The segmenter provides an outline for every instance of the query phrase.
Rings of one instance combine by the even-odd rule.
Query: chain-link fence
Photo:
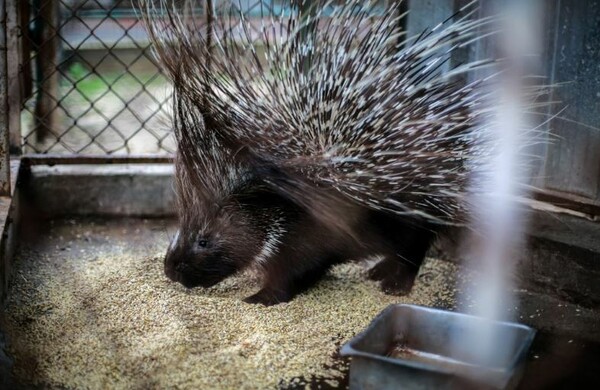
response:
[[[86,154],[150,154],[173,153],[175,144],[165,116],[170,106],[171,87],[154,60],[144,26],[135,9],[138,0],[29,0],[21,3],[22,43],[25,54],[22,69],[22,78],[26,88],[22,117],[23,151],[27,153]],[[238,4],[247,15],[259,12],[272,12],[272,8],[290,1],[244,0]],[[217,7],[219,1],[213,1]]]
[[[175,146],[166,115],[170,106],[171,87],[155,62],[146,31],[135,8],[139,0],[28,0],[20,2],[21,38],[23,57],[21,75],[24,93],[22,117],[22,145],[24,153],[81,154],[158,154],[173,153]],[[260,17],[273,12],[281,13],[294,2],[287,0],[235,0],[234,4],[248,17]],[[221,1],[213,0],[213,5],[218,8]]]
[[[129,0],[30,0],[21,4],[21,21],[27,21],[22,26],[24,59],[22,69],[22,77],[27,99],[23,102],[22,129],[24,151],[38,153],[71,153],[94,154],[127,153],[135,154],[171,152],[174,147],[168,126],[161,122],[161,113],[169,105],[170,87],[153,59],[145,30]]]

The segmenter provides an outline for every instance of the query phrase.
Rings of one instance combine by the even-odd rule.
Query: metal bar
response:
[[[534,199],[548,203],[568,209],[581,212],[590,216],[592,219],[600,217],[600,206],[594,202],[594,200],[570,193],[546,189],[533,191],[533,197]]]
[[[19,50],[19,31],[18,8],[18,0],[6,0],[6,47],[7,69],[8,87],[7,85],[8,100],[8,112],[9,118],[8,123],[10,154],[20,154],[22,141],[21,132],[21,122],[20,118],[21,108],[21,88],[19,76],[20,61],[21,61]]]
[[[3,0],[0,3],[0,196],[10,196],[10,166],[8,144],[9,127],[8,98],[8,80],[7,63],[6,40],[7,36],[6,13],[6,2]]]
[[[67,165],[88,164],[92,165],[111,164],[168,164],[173,162],[173,156],[155,155],[145,155],[141,156],[131,155],[109,156],[92,155],[24,155],[21,160],[26,166],[41,165]]]
[[[13,191],[12,197],[0,197],[0,305],[3,304],[7,296],[13,261],[13,257],[18,241],[18,234],[21,221],[20,197],[15,183],[18,176],[20,166],[18,159],[11,161],[12,192]]]
[[[58,97],[58,73],[56,68],[58,45],[58,40],[56,35],[57,21],[57,5],[55,0],[41,0],[39,8],[36,13],[36,28],[39,29],[39,41],[36,48],[37,54],[37,77],[36,77],[38,85],[35,113],[36,124],[35,131],[36,137],[38,141],[43,141],[49,133],[50,134],[56,123],[56,109]]]
[[[32,78],[31,59],[31,38],[29,32],[29,26],[31,11],[29,1],[23,0],[21,1],[17,0],[13,0],[19,7],[18,11],[20,34],[21,34],[20,51],[21,58],[20,62],[21,82],[21,93],[22,103],[29,98],[30,98],[33,90],[32,84],[33,84]]]
[[[313,19],[302,27],[301,27],[298,35],[304,44],[312,36],[317,28],[317,23],[314,17],[317,14],[320,3],[316,3],[312,0],[296,0],[292,5],[298,8],[297,12],[301,17],[300,23],[304,23],[309,18]],[[302,60],[302,72],[306,73],[311,71],[313,57],[312,57],[313,53],[307,53]]]

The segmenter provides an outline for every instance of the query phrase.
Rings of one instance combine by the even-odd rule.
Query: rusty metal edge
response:
[[[89,164],[93,165],[108,164],[169,164],[173,163],[173,155],[117,155],[113,156],[109,155],[74,155],[30,154],[22,156],[22,162],[25,166],[42,165],[66,165]],[[542,189],[535,189],[533,192],[533,199],[571,210],[581,212],[591,217],[596,216],[600,216],[600,205],[594,204],[591,200],[573,195]]]
[[[532,194],[534,199],[539,201],[548,203],[562,208],[579,212],[587,215],[591,220],[595,220],[595,217],[600,217],[600,205],[596,204],[592,199],[582,197],[577,195],[545,189],[535,189]]]
[[[116,164],[169,164],[173,162],[173,157],[166,155],[128,155],[112,156],[108,155],[104,156],[100,155],[58,155],[41,154],[37,155],[25,155],[21,157],[22,164],[27,166],[40,165],[87,165]]]
[[[4,311],[4,306],[8,294],[12,271],[11,272],[15,250],[18,242],[21,219],[21,211],[19,197],[19,190],[16,185],[21,167],[19,159],[11,159],[10,163],[11,179],[11,196],[1,196],[0,225],[1,232],[0,239],[0,311]],[[0,329],[0,387],[5,388],[16,388],[9,373],[14,361],[6,352],[7,341]]]
[[[65,165],[90,164],[94,165],[107,164],[169,164],[173,163],[173,155],[117,155],[113,156],[109,155],[74,155],[30,154],[22,156],[22,162],[25,166],[42,165]],[[600,205],[594,204],[591,200],[568,194],[561,193],[549,190],[535,189],[533,192],[533,199],[571,210],[578,211],[590,216],[600,216]]]
[[[18,234],[20,222],[20,213],[19,190],[16,184],[22,168],[19,159],[13,159],[10,164],[11,176],[11,184],[12,196],[0,196],[0,229],[1,233],[0,238],[0,306],[4,304],[7,296],[11,272],[12,261],[18,238]]]

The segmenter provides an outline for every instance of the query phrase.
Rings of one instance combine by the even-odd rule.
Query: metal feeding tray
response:
[[[350,389],[466,389],[470,388],[511,389],[516,387],[523,371],[526,355],[536,331],[524,325],[505,322],[496,322],[490,323],[480,317],[411,305],[391,305],[375,318],[368,328],[344,345],[341,351],[341,355],[352,357],[350,371]],[[498,352],[484,363],[472,353],[471,344],[458,341],[475,334],[485,324],[490,325],[495,337],[503,342]]]

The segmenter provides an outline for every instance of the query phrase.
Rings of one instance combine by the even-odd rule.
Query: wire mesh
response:
[[[48,1],[34,0],[29,2],[30,20],[23,30],[24,47],[32,49],[23,66],[23,75],[31,71],[32,87],[30,97],[24,101],[22,120],[24,152],[105,154],[120,153],[170,153],[174,147],[170,131],[161,122],[161,114],[170,102],[170,87],[153,59],[145,31],[132,6],[131,1],[98,0],[92,1],[64,0]]]
[[[154,59],[146,31],[135,8],[138,0],[28,0],[21,3],[21,18],[22,47],[25,53],[21,71],[25,94],[22,113],[22,145],[24,153],[81,154],[169,154],[174,152],[175,143],[166,119],[171,103],[172,88]],[[246,17],[263,17],[267,14],[283,12],[295,2],[288,0],[236,0],[234,3]],[[212,0],[216,8],[226,1]]]

